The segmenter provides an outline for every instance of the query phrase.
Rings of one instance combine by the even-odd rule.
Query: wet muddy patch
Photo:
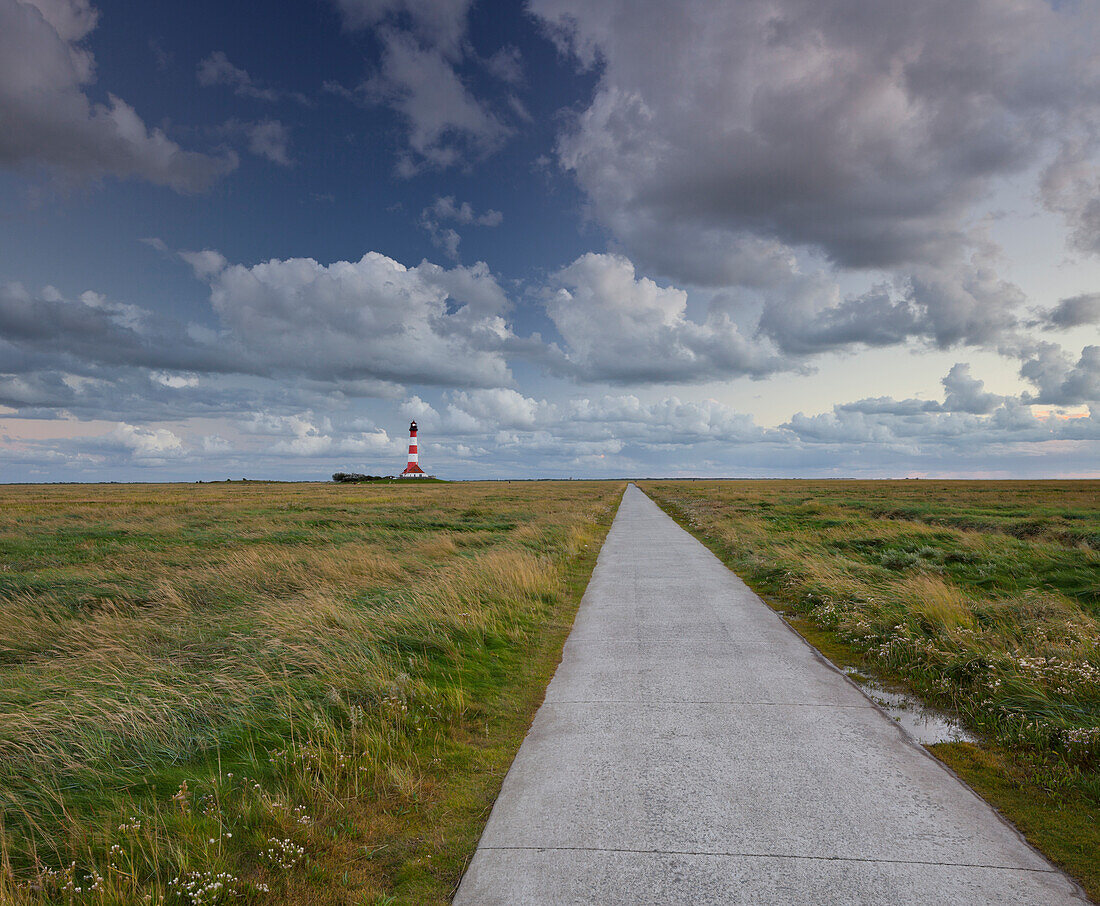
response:
[[[855,680],[865,695],[881,707],[911,736],[922,745],[930,745],[947,742],[977,742],[977,738],[963,727],[957,718],[943,711],[928,706],[912,695],[888,689],[862,674],[855,668],[843,667],[844,672]]]

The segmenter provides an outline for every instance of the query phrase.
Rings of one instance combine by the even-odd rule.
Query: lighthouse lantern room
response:
[[[419,467],[418,460],[417,429],[416,421],[412,421],[410,427],[410,440],[408,454],[408,462],[405,469],[400,476],[402,478],[425,478],[429,476]]]

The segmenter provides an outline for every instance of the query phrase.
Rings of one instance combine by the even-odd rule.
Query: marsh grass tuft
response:
[[[22,906],[44,903],[145,904],[445,902],[479,833],[499,780],[542,690],[591,561],[585,545],[597,546],[623,488],[614,484],[249,485],[0,488],[0,903]]]
[[[894,591],[903,607],[898,615],[915,620],[921,631],[930,636],[949,636],[954,629],[974,630],[976,622],[967,599],[959,587],[944,581],[941,577],[922,573],[907,577],[897,584]]]

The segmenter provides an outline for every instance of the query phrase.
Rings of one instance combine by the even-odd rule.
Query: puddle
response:
[[[977,742],[977,738],[970,733],[955,719],[941,711],[928,707],[915,697],[886,689],[859,673],[855,668],[844,667],[844,673],[859,677],[859,685],[863,692],[890,715],[920,744],[927,745],[944,742]]]

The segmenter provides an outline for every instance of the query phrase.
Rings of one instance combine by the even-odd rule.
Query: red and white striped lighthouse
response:
[[[401,473],[400,477],[405,478],[423,478],[428,477],[418,465],[417,425],[415,421],[412,421],[410,427],[410,441],[408,455],[408,462],[405,470]]]

